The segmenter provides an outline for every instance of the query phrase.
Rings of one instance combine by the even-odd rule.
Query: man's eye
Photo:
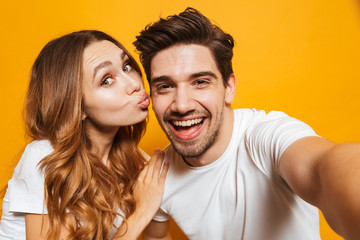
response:
[[[204,88],[208,86],[209,85],[209,81],[205,79],[197,79],[199,80],[195,80],[193,83],[195,87]]]
[[[195,83],[196,84],[200,85],[208,83],[207,82],[207,81],[200,79],[198,80],[196,80]]]
[[[170,85],[168,84],[162,84],[158,86],[157,89],[165,89],[170,88]]]
[[[160,84],[156,86],[155,85],[156,92],[161,93],[165,93],[171,90],[172,86],[169,84]]]
[[[113,82],[114,80],[113,78],[108,76],[109,77],[105,77],[102,81],[100,85],[106,87],[110,86]]]
[[[126,73],[132,70],[132,66],[128,63],[123,67],[123,71]]]

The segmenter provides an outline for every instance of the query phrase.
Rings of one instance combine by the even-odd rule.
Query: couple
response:
[[[83,31],[70,34],[54,40],[46,45],[34,63],[25,108],[25,115],[28,133],[34,140],[27,146],[11,180],[4,200],[3,215],[0,230],[0,239],[78,239],[137,239],[143,231],[143,239],[171,239],[168,230],[169,218],[173,218],[190,239],[319,239],[318,208],[322,210],[330,226],[347,239],[358,239],[360,235],[359,183],[360,177],[360,144],[335,144],[318,136],[309,126],[280,112],[267,112],[250,109],[231,109],[236,87],[235,75],[232,70],[233,38],[214,25],[196,9],[188,8],[182,13],[162,19],[143,30],[134,43],[138,51],[150,85],[153,109],[160,124],[172,143],[164,152],[156,150],[151,159],[137,147],[144,130],[149,100],[144,90],[139,67],[123,46],[108,35],[97,31]]]

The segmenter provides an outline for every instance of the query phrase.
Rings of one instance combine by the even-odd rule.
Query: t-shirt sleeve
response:
[[[171,218],[170,217],[165,211],[163,211],[160,207],[158,211],[156,214],[153,219],[153,220],[161,222],[167,221]]]
[[[264,112],[259,112],[245,134],[245,139],[247,150],[254,162],[261,171],[267,175],[280,177],[278,164],[283,152],[293,143],[297,140],[309,136],[318,136],[311,127],[303,122],[289,116],[282,112],[272,111],[267,114]]]
[[[9,200],[10,205],[9,208],[9,212],[29,213],[40,214],[47,214],[46,208],[44,205],[44,173],[39,168],[38,163],[52,151],[50,143],[43,141],[36,141],[29,144],[26,148],[15,170],[12,179],[8,182]]]

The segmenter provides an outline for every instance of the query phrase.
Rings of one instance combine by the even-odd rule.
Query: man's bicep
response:
[[[318,206],[318,195],[320,191],[320,182],[318,170],[319,162],[327,151],[336,144],[321,137],[304,137],[294,142],[285,150],[280,159],[279,166],[280,174],[294,192],[306,201],[314,205]]]
[[[143,240],[171,240],[171,238],[169,232],[168,233],[169,225],[170,221],[159,222],[159,221],[152,220],[149,224],[145,229],[143,233]]]

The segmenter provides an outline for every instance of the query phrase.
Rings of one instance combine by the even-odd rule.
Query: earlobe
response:
[[[236,80],[235,75],[233,72],[229,77],[227,83],[227,85],[225,95],[225,103],[230,104],[233,102],[235,94],[236,88]]]

